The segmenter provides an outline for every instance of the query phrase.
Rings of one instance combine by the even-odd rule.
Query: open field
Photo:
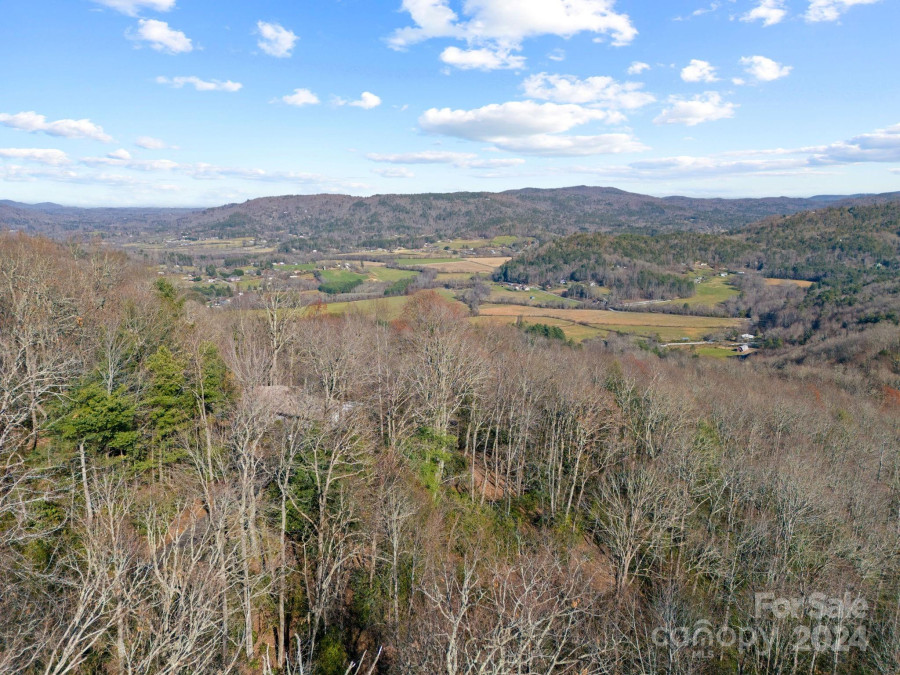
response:
[[[489,239],[456,239],[448,241],[439,242],[438,247],[448,247],[452,250],[470,249],[481,248],[510,246],[521,240],[520,237],[513,235],[500,235]]]
[[[328,270],[322,270],[319,274],[323,283],[340,283],[353,281],[358,279],[363,280],[367,279],[365,275],[358,274],[349,270],[339,269],[330,269]]]
[[[561,319],[549,317],[530,317],[523,319],[526,323],[535,324],[539,323],[562,328],[567,338],[576,342],[581,342],[585,340],[607,335],[610,331]],[[510,325],[518,322],[519,316],[480,315],[469,319],[474,325]]]
[[[580,309],[548,309],[517,305],[501,305],[487,304],[480,307],[481,316],[522,317],[526,321],[546,323],[547,318],[559,319],[603,331],[609,331],[646,337],[658,337],[663,340],[675,341],[687,337],[696,339],[710,333],[744,326],[744,321],[739,319],[674,315],[666,314]]]
[[[122,248],[129,250],[138,250],[158,252],[165,251],[176,251],[191,255],[215,254],[221,255],[227,252],[240,252],[249,255],[274,253],[276,249],[272,246],[265,246],[252,243],[255,239],[249,238],[212,239],[194,240],[177,240],[146,242],[127,242],[122,244]]]
[[[478,258],[474,257],[461,260],[455,260],[451,262],[438,262],[423,264],[422,266],[441,272],[457,273],[461,272],[470,273],[491,272],[498,267],[510,259],[509,257],[488,257]]]
[[[731,285],[728,278],[716,276],[704,280],[696,285],[696,292],[694,296],[687,298],[679,298],[657,304],[668,305],[709,306],[714,306],[738,295],[738,290]]]
[[[460,272],[442,272],[437,274],[436,279],[438,282],[459,281],[464,282],[470,280],[473,275],[472,273]]]
[[[792,284],[802,288],[808,288],[813,285],[813,281],[802,280],[773,278],[765,278],[765,285],[788,285]]]
[[[293,271],[310,272],[316,270],[318,267],[316,263],[303,263],[299,264],[290,264],[280,265],[275,268],[280,271]]]
[[[356,313],[367,316],[371,316],[384,321],[389,321],[399,317],[410,298],[406,296],[396,296],[346,302],[332,302],[324,305],[324,312],[333,315],[340,315],[350,313]],[[458,302],[450,291],[443,289],[435,291],[448,300]],[[312,311],[311,308],[306,308],[307,312]]]
[[[457,257],[430,257],[425,254],[418,256],[405,254],[396,258],[396,262],[400,265],[419,266],[458,262],[465,259]]]
[[[366,271],[368,274],[368,279],[372,281],[385,282],[392,283],[404,279],[417,277],[417,273],[409,270],[402,270],[380,266],[372,266],[366,265]]]
[[[575,307],[581,304],[576,300],[567,298],[535,288],[525,291],[519,291],[511,289],[499,284],[491,284],[491,292],[489,298],[489,302],[512,301],[526,305],[537,304],[562,303],[568,306]]]

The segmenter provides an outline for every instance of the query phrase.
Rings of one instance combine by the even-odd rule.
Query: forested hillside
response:
[[[740,199],[657,198],[609,188],[584,186],[558,189],[525,189],[498,193],[390,194],[362,198],[345,195],[295,195],[263,198],[209,209],[98,208],[82,209],[50,204],[27,205],[0,200],[0,227],[58,236],[97,233],[114,240],[154,235],[233,238],[237,237],[260,238],[283,245],[284,252],[369,247],[416,246],[443,238],[513,235],[549,237],[577,232],[664,231],[717,232],[731,230],[769,217],[842,203],[871,203],[891,199],[891,195],[837,197]]]
[[[519,283],[556,285],[563,279],[580,287],[591,282],[611,289],[611,299],[690,297],[695,289],[689,279],[707,273],[703,269],[724,269],[739,273],[733,282],[741,294],[725,306],[732,316],[749,316],[770,347],[796,346],[805,348],[792,353],[792,359],[804,360],[811,356],[845,363],[858,358],[890,361],[897,352],[896,330],[900,320],[900,204],[893,202],[878,205],[831,208],[767,220],[729,234],[668,233],[654,236],[585,234],[561,238],[522,253],[498,269],[494,278]],[[765,285],[762,276],[814,282],[808,289],[790,285]],[[647,306],[655,311],[680,311],[678,306]]]
[[[395,321],[328,316],[285,286],[227,313],[206,307],[120,253],[17,235],[0,235],[0,571],[0,673],[673,673],[896,673],[900,668],[900,426],[900,391],[864,370],[842,381],[825,365],[660,357],[611,340],[579,347],[508,327],[474,326],[463,308],[427,291],[410,296]],[[784,264],[800,236],[783,228],[829,226],[814,254],[866,274],[860,288],[897,284],[879,270],[896,270],[896,257],[839,245],[849,231],[857,242],[897,247],[894,210],[837,212],[769,223],[728,239],[738,260],[765,251],[761,264]],[[701,255],[713,241],[599,238],[600,252],[577,265],[641,255],[649,266]],[[813,621],[808,612],[771,611],[757,595],[807,608],[810,597],[828,600],[830,611]]]

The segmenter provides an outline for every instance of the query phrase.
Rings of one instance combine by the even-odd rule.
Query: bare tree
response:
[[[599,541],[607,547],[615,567],[616,589],[620,594],[628,588],[634,576],[645,573],[656,549],[661,546],[666,532],[672,523],[674,514],[666,508],[667,498],[664,485],[655,472],[641,467],[624,469],[610,476],[600,484],[597,501],[592,510],[595,530]]]
[[[82,548],[76,550],[65,560],[55,581],[65,589],[62,618],[48,617],[50,624],[46,633],[42,667],[44,675],[63,675],[77,671],[93,649],[120,623],[126,608],[121,599],[129,594],[140,581],[140,572],[136,573],[137,551],[128,520],[132,503],[131,494],[120,480],[109,477],[95,482],[94,489],[96,508],[94,519],[81,519]]]
[[[244,619],[244,650],[247,658],[254,657],[253,624],[254,600],[265,593],[265,588],[260,587],[261,577],[250,572],[252,567],[263,565],[260,531],[260,506],[261,492],[267,481],[268,468],[264,460],[263,441],[273,422],[272,413],[260,399],[245,396],[235,412],[229,436],[231,458],[239,501],[237,511],[239,522],[239,532],[241,567],[241,600]]]
[[[405,336],[418,362],[418,366],[413,372],[413,384],[421,402],[423,422],[431,425],[440,434],[446,434],[451,420],[483,374],[480,355],[475,344],[468,339],[469,329],[459,308],[451,305],[434,293],[425,291],[413,296],[406,308],[404,317],[411,329]]]

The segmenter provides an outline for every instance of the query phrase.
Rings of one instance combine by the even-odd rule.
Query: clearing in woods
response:
[[[806,280],[785,279],[779,278],[765,278],[764,280],[766,285],[787,285],[792,284],[802,288],[808,288],[813,285],[814,282]]]
[[[691,307],[704,306],[712,307],[726,301],[731,298],[738,295],[739,291],[731,285],[727,277],[714,276],[710,278],[705,278],[695,286],[696,294],[688,298],[681,298],[659,303],[661,305],[686,305]]]

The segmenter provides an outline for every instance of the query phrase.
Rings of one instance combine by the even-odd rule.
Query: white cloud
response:
[[[713,92],[706,92],[688,99],[678,96],[671,96],[668,100],[669,106],[653,121],[657,124],[683,124],[689,126],[694,126],[701,123],[733,117],[737,105],[722,100],[720,94]]]
[[[181,88],[187,85],[191,85],[198,91],[213,91],[236,92],[244,86],[240,83],[231,81],[210,80],[206,81],[194,76],[181,76],[170,78],[164,76],[160,76],[155,79],[157,83],[171,86],[174,88]]]
[[[687,16],[677,16],[672,20],[679,22],[684,21],[707,14],[715,12],[721,7],[721,2],[715,1],[708,6],[699,8],[691,12],[691,14]],[[734,0],[730,1],[734,3]]]
[[[588,167],[572,167],[572,171],[613,178],[637,180],[662,180],[710,177],[719,179],[732,175],[778,176],[817,173],[809,168],[803,158],[752,159],[736,160],[718,156],[675,156],[656,159],[638,161],[622,166]]]
[[[147,42],[152,49],[170,54],[187,53],[193,50],[193,43],[183,32],[170,28],[166,22],[152,19],[140,19],[136,32],[127,34],[132,40]]]
[[[125,149],[119,149],[114,151],[107,154],[107,157],[113,159],[128,160],[132,159],[132,154]]]
[[[294,90],[294,93],[289,95],[284,96],[281,100],[285,103],[294,106],[301,107],[307,105],[315,105],[320,103],[319,97],[308,89],[299,88]]]
[[[152,160],[133,159],[128,152],[128,157],[118,156],[117,153],[111,153],[105,157],[85,157],[80,159],[82,163],[89,166],[108,166],[143,171],[172,171],[178,169],[182,166],[176,162],[164,159]]]
[[[635,61],[630,64],[627,70],[627,74],[632,75],[638,75],[645,71],[650,69],[652,67],[645,62]]]
[[[816,165],[869,162],[900,162],[900,123],[871,133],[864,134],[820,148],[813,148],[811,163]]]
[[[257,28],[260,38],[257,44],[260,49],[265,53],[273,57],[282,58],[290,57],[293,49],[299,37],[291,31],[278,24],[258,21]]]
[[[757,55],[755,56],[740,58],[740,63],[745,66],[745,71],[755,79],[760,82],[766,82],[773,81],[788,76],[792,69],[792,66],[784,66],[773,60],[762,56]]]
[[[582,156],[642,152],[650,149],[632,135],[625,133],[612,133],[586,136],[578,135],[562,135],[540,134],[518,138],[497,139],[494,145],[508,151],[550,157],[557,156]]]
[[[136,16],[143,9],[160,12],[167,12],[175,8],[175,0],[93,0],[98,4],[100,4],[130,16]]]
[[[75,120],[71,119],[64,119],[48,122],[46,116],[30,111],[14,114],[0,113],[0,124],[13,128],[33,133],[42,132],[49,135],[70,138],[82,138],[95,140],[103,142],[109,142],[113,140],[100,126],[93,123],[88,119]]]
[[[416,175],[411,171],[402,167],[388,167],[386,168],[372,169],[373,172],[387,178],[412,178]]]
[[[0,148],[0,157],[29,161],[43,164],[56,166],[69,163],[69,159],[65,152],[57,149],[15,148]]]
[[[389,154],[372,153],[365,155],[368,159],[375,162],[397,164],[450,164],[460,168],[503,168],[523,164],[526,160],[519,158],[481,159],[474,153],[465,153],[446,151],[423,151],[421,152]]]
[[[638,151],[647,149],[629,134],[607,134],[591,136],[569,136],[559,135],[575,127],[591,122],[620,122],[624,118],[619,112],[585,107],[572,104],[540,103],[524,101],[494,104],[471,110],[429,109],[418,120],[423,131],[469,140],[486,142],[506,151],[549,156],[583,155]]]
[[[199,181],[217,181],[227,179],[234,179],[286,186],[288,190],[301,186],[305,189],[317,192],[356,192],[368,190],[370,186],[364,183],[346,181],[319,174],[293,171],[272,171],[256,168],[222,166],[206,163],[180,163],[169,160],[143,160],[109,157],[85,157],[80,159],[80,167],[53,167],[42,169],[27,168],[20,165],[0,163],[0,181],[51,181],[76,184],[133,187],[147,188],[147,195],[136,201],[158,201],[159,191],[178,190],[182,188],[172,184],[172,176],[180,176]],[[144,177],[129,176],[128,171],[139,171]],[[229,201],[217,195],[211,202]]]
[[[423,152],[400,153],[391,154],[373,153],[366,154],[366,157],[372,161],[385,163],[402,164],[458,164],[478,157],[473,153],[462,153],[446,151],[421,151]]]
[[[782,148],[725,152],[707,156],[676,156],[637,161],[622,166],[588,167],[571,167],[572,171],[610,177],[651,180],[662,180],[695,176],[720,178],[732,175],[784,176],[793,175],[821,175],[826,173],[822,167],[864,163],[900,163],[900,123],[892,126],[828,145],[788,149]],[[900,173],[900,168],[887,168],[891,172]]]
[[[500,158],[496,159],[473,159],[465,162],[460,165],[464,168],[487,169],[505,168],[524,164],[526,160],[521,158]]]
[[[748,22],[759,20],[763,22],[763,26],[769,26],[777,24],[783,20],[787,13],[784,7],[784,0],[760,0],[759,4],[741,17],[741,21]]]
[[[381,98],[370,92],[364,91],[358,100],[350,102],[348,105],[368,110],[380,106],[382,102]]]
[[[564,61],[566,57],[566,53],[563,49],[557,48],[547,54],[547,58],[553,61],[560,62]]]
[[[518,47],[524,39],[542,35],[554,35],[570,37],[581,32],[591,32],[610,36],[613,44],[618,46],[630,43],[638,33],[628,16],[615,11],[615,0],[486,0],[467,0],[461,8],[466,19],[461,19],[449,5],[449,0],[403,0],[402,9],[409,13],[415,25],[397,30],[388,41],[394,49],[402,49],[412,44],[433,38],[452,38],[474,43],[489,43],[508,48]]]
[[[453,45],[444,49],[440,56],[441,61],[447,64],[463,70],[477,69],[486,71],[504,69],[519,69],[525,66],[525,57],[511,54],[510,49],[492,49],[486,48],[461,50]]]
[[[788,158],[780,159],[752,159],[732,160],[716,157],[678,156],[634,162],[630,166],[639,171],[646,171],[662,173],[672,173],[677,175],[694,174],[753,173],[782,172],[787,169],[796,169],[805,165],[802,160]]]
[[[381,98],[374,94],[366,91],[362,93],[359,99],[354,101],[350,101],[338,96],[332,96],[331,103],[336,106],[347,106],[347,105],[364,109],[372,109],[381,105],[382,101]]]
[[[173,149],[178,149],[173,146],[170,146],[163,140],[147,136],[141,136],[136,139],[135,144],[139,147],[150,150]]]
[[[681,70],[681,79],[686,82],[713,82],[717,81],[716,70],[709,62],[702,60],[692,59],[689,64]]]
[[[615,113],[570,104],[538,103],[531,101],[490,104],[473,110],[429,109],[418,119],[423,131],[473,140],[493,142],[496,138],[519,137],[537,134],[565,132],[576,126],[592,121],[621,121]]]
[[[604,134],[593,136],[569,136],[545,134],[537,134],[520,138],[506,138],[495,144],[509,150],[517,150],[527,154],[550,156],[580,156],[643,151],[649,149],[628,134]],[[524,164],[526,160],[522,158],[481,159],[474,153],[466,153],[446,151],[424,151],[410,153],[388,154],[371,153],[365,156],[375,162],[398,164],[446,164],[465,169],[490,169],[507,168]]]
[[[835,21],[839,19],[842,14],[849,10],[852,6],[859,5],[874,4],[880,0],[811,0],[805,16],[807,21],[812,22]]]
[[[589,104],[616,109],[636,109],[655,101],[655,96],[641,91],[643,84],[632,82],[619,83],[610,77],[602,76],[589,77],[583,80],[571,75],[559,75],[540,73],[528,77],[522,85],[526,95],[530,97],[560,103]]]

